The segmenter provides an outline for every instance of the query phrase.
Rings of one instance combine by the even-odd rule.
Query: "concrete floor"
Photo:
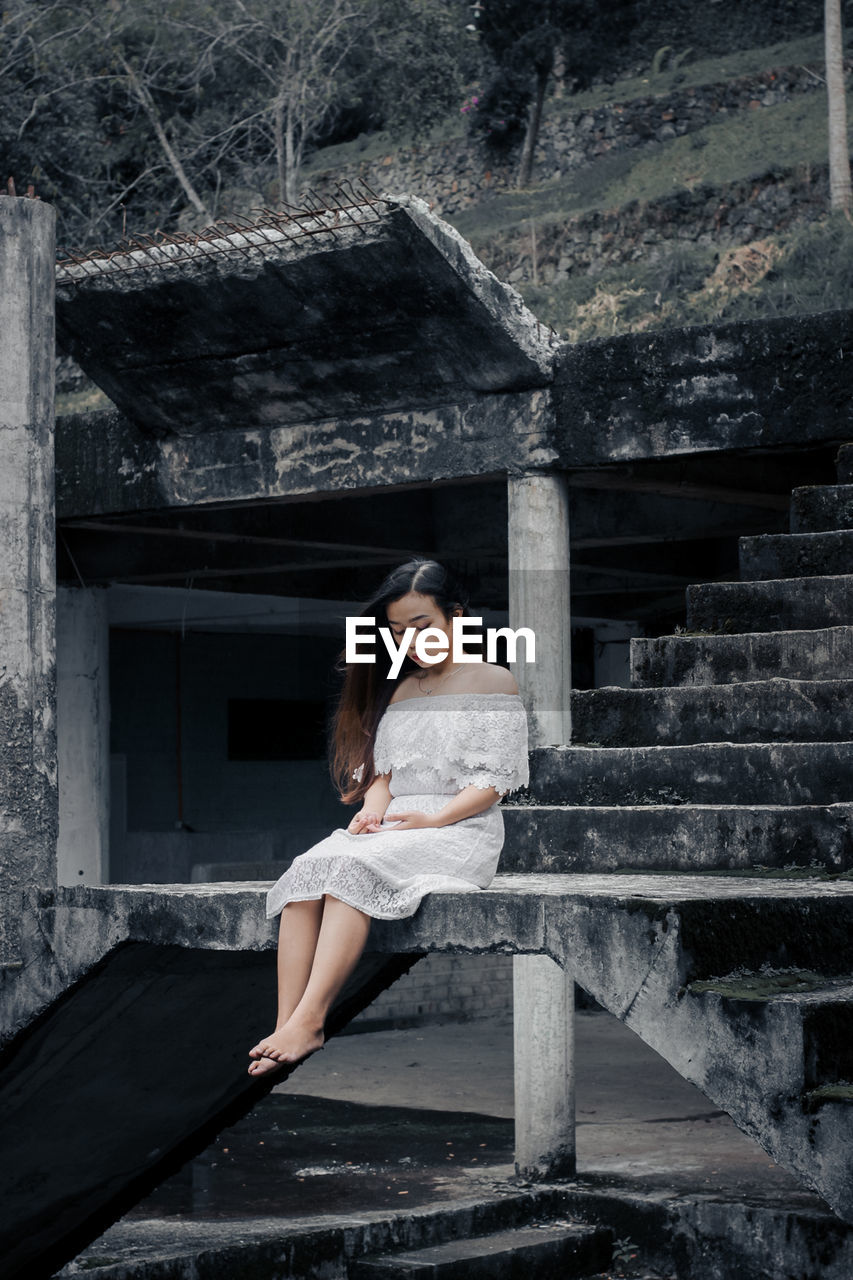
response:
[[[580,1011],[576,1015],[576,1107],[579,1174],[640,1181],[647,1187],[780,1197],[790,1194],[801,1203],[803,1188],[694,1087],[685,1081],[631,1031],[608,1013]],[[342,1036],[333,1041],[274,1092],[376,1105],[476,1113],[505,1118],[513,1117],[512,1020],[504,1015],[498,1019]]]
[[[177,1261],[217,1248],[263,1249],[265,1242],[331,1230],[370,1231],[370,1223],[485,1203],[525,1193],[513,1173],[512,1019],[502,1018],[338,1036],[252,1111],[105,1233],[60,1273],[64,1280],[84,1273],[98,1280],[146,1280],[167,1263],[183,1276]],[[606,1274],[652,1280],[672,1277],[665,1255],[652,1265],[657,1250],[666,1246],[661,1224],[674,1211],[695,1252],[677,1274],[701,1277],[783,1274],[774,1265],[784,1256],[788,1275],[846,1280],[853,1274],[853,1251],[843,1241],[836,1266],[825,1271],[823,1258],[834,1219],[821,1200],[796,1182],[623,1025],[606,1013],[577,1012],[576,1018],[578,1179],[574,1184],[581,1218],[597,1198],[619,1235],[641,1241],[627,1261]],[[740,1269],[745,1254],[755,1254],[753,1269]],[[671,1206],[657,1218],[654,1206]]]

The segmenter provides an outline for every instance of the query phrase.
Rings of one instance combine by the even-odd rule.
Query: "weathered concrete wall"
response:
[[[720,450],[765,449],[783,444],[804,446],[820,440],[844,442],[853,432],[853,399],[850,394],[850,370],[853,357],[853,311],[836,311],[821,314],[638,334],[564,347],[557,366],[554,389],[557,448],[561,465],[571,467]]]
[[[551,441],[550,392],[544,390],[484,396],[468,402],[413,410],[246,430],[239,424],[228,430],[152,440],[117,412],[74,415],[60,420],[57,477],[60,518],[231,501],[248,501],[329,492],[353,491],[469,476],[498,474],[550,464],[556,457]]]
[[[53,462],[54,402],[54,209],[33,200],[0,197],[0,631],[0,883],[2,959],[14,962],[20,958],[20,942],[16,935],[25,906],[28,913],[38,892],[54,885],[56,876],[57,792],[55,709],[55,551]]]
[[[533,391],[483,395],[451,404],[288,425],[246,427],[155,439],[116,412],[69,415],[57,425],[57,498],[60,518],[331,492],[559,468],[567,470],[701,453],[795,448],[845,440],[853,434],[853,405],[849,393],[849,365],[853,355],[853,311],[680,329],[563,346],[557,358],[554,385]]]

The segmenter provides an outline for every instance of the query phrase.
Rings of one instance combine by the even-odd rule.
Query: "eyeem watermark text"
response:
[[[391,659],[391,667],[388,674],[389,679],[397,678],[414,636],[416,654],[423,663],[432,664],[442,661],[450,651],[452,663],[474,663],[482,661],[481,655],[465,652],[464,645],[479,638],[465,632],[482,630],[482,617],[455,617],[451,619],[452,643],[449,647],[446,633],[436,628],[425,628],[419,631],[414,627],[406,627],[398,646],[389,627],[375,627],[376,619],[371,617],[347,616],[346,621],[346,638],[345,659],[347,663],[372,663],[376,661],[375,634],[377,630]],[[506,640],[508,661],[517,662],[517,646],[520,639],[524,640],[524,662],[531,663],[535,661],[535,634],[531,628],[517,628],[486,628],[486,662],[496,662],[498,639]]]

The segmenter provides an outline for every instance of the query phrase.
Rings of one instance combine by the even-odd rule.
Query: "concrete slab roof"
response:
[[[57,332],[61,344],[131,420],[155,434],[261,428],[369,412],[469,401],[474,394],[524,390],[548,385],[559,340],[528,311],[517,293],[487,270],[459,234],[431,214],[420,199],[363,197],[322,210],[266,215],[255,222],[218,227],[191,237],[139,241],[125,250],[64,259],[57,268]]]

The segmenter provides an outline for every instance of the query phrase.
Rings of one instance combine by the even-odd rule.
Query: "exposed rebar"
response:
[[[352,225],[365,235],[367,227],[380,221],[392,203],[378,195],[362,182],[359,190],[348,179],[345,185],[339,182],[332,196],[321,197],[314,189],[308,189],[302,205],[297,207],[283,202],[283,208],[254,210],[255,217],[233,214],[195,232],[156,232],[157,240],[150,234],[124,238],[113,248],[99,247],[77,250],[61,249],[57,255],[57,284],[74,285],[99,275],[144,273],[205,258],[213,262],[234,254],[250,259],[252,249],[263,251],[279,242],[279,237],[291,243],[321,235],[337,240],[342,229]]]

